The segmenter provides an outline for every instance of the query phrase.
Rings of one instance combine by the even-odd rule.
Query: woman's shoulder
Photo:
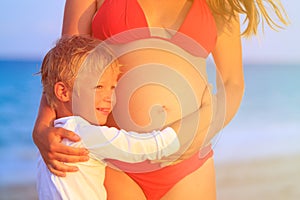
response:
[[[105,0],[96,0],[97,11],[100,7],[101,7]]]

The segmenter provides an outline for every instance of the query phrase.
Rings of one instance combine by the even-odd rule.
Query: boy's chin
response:
[[[95,119],[89,119],[91,118],[82,117],[86,119],[84,120],[87,120],[90,124],[95,125],[103,125],[107,122],[107,118],[99,117],[101,118],[97,117],[97,119],[93,118]]]
[[[96,121],[97,125],[104,125],[107,121],[107,117],[97,117],[97,123]]]

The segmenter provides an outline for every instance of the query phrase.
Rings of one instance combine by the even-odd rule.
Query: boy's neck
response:
[[[56,118],[58,119],[60,118],[74,116],[74,113],[72,111],[72,103],[68,102],[67,103],[61,102],[60,101],[57,105],[56,110],[55,108],[56,112]],[[102,124],[97,121],[89,119],[80,115],[76,114],[78,116],[80,116],[90,123],[90,124],[98,126],[100,125],[104,125],[104,123],[102,123]]]
[[[57,118],[61,118],[66,117],[73,116],[73,114],[69,105],[65,103],[58,103],[58,104],[55,110],[56,110],[56,116]]]

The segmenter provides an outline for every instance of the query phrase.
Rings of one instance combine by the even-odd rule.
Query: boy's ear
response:
[[[70,101],[70,96],[71,96],[70,92],[68,88],[64,83],[60,81],[61,82],[57,82],[54,86],[54,91],[55,95],[59,101],[63,102],[67,102]]]

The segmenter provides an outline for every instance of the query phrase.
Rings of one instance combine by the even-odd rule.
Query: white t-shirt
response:
[[[81,141],[75,143],[65,139],[63,141],[64,144],[75,147],[84,147],[88,149],[90,158],[87,162],[73,163],[79,168],[79,172],[68,173],[66,177],[59,177],[52,174],[48,169],[40,154],[38,159],[37,182],[37,189],[40,200],[57,200],[61,199],[82,200],[106,200],[106,191],[103,184],[105,176],[105,165],[104,158],[110,158],[132,163],[148,160],[153,160],[160,159],[164,156],[168,156],[178,151],[180,145],[175,131],[169,127],[161,131],[154,131],[150,133],[139,134],[134,132],[128,132],[114,128],[110,128],[105,126],[94,126],[82,118],[77,116],[72,116],[55,120],[54,127],[61,127],[74,132],[81,137]]]

